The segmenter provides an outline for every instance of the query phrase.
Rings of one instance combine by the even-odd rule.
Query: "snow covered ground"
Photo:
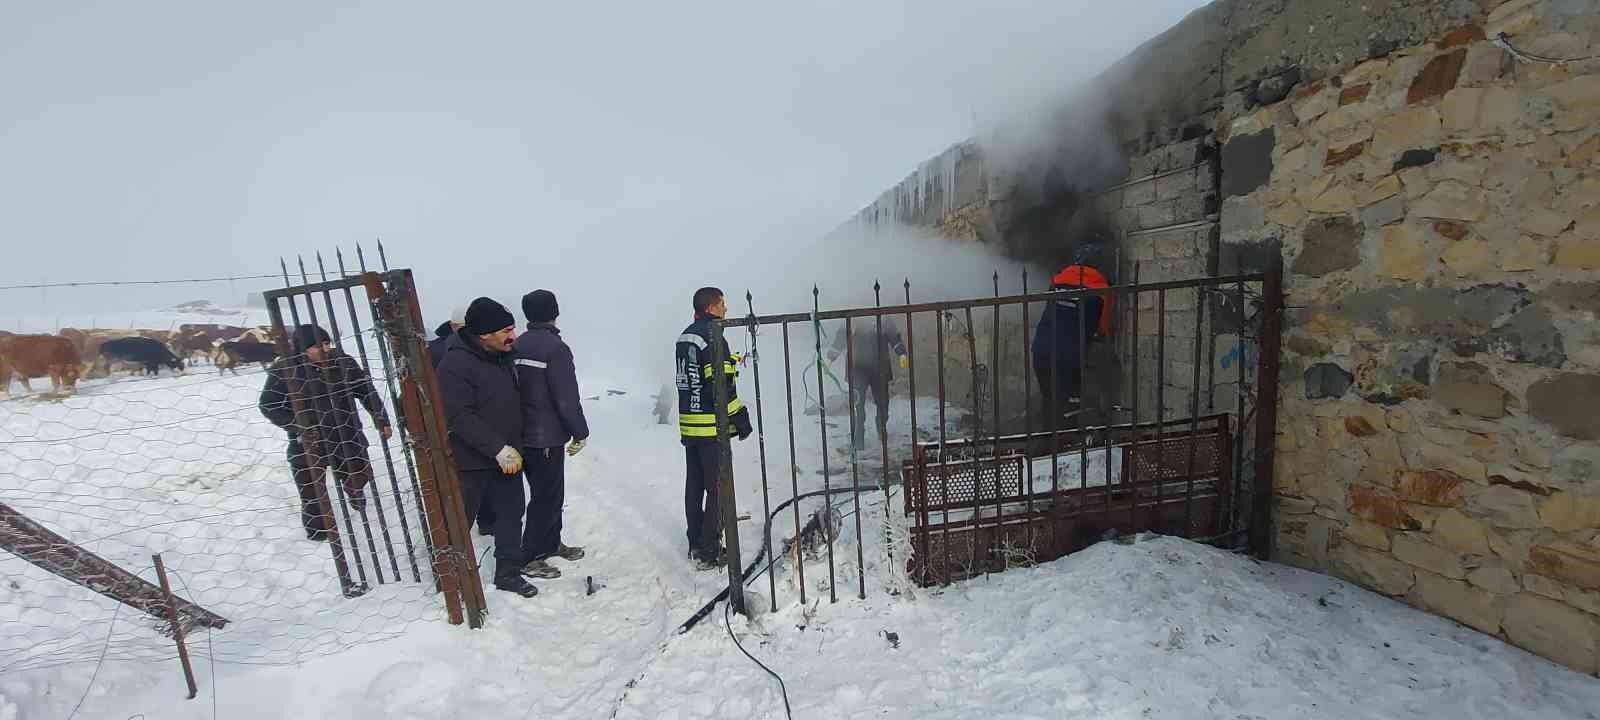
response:
[[[81,650],[63,662],[0,671],[0,720],[76,718],[618,718],[783,717],[779,685],[734,646],[721,609],[685,636],[674,629],[721,588],[725,573],[694,571],[683,555],[682,454],[674,426],[655,424],[651,388],[586,376],[593,441],[569,466],[565,541],[588,546],[589,554],[527,600],[489,589],[488,625],[480,631],[446,625],[438,598],[404,583],[352,602],[337,597],[325,548],[299,538],[293,496],[277,432],[252,415],[260,375],[205,381],[205,406],[231,413],[133,434],[123,429],[183,413],[197,376],[87,385],[78,399],[0,402],[0,421],[11,433],[92,413],[102,435],[27,445],[0,445],[0,493],[71,537],[129,532],[134,511],[85,514],[47,497],[94,497],[108,483],[120,488],[111,509],[169,506],[170,528],[99,546],[108,556],[149,558],[150,546],[199,557],[207,543],[245,543],[240,567],[187,566],[194,599],[238,621],[226,629],[190,637],[201,696],[187,701],[178,664],[148,623],[124,622],[109,648],[138,650],[98,657],[111,604],[7,558],[0,605],[5,621],[72,638]],[[770,614],[767,576],[751,584],[754,620],[733,616],[729,625],[747,650],[782,676],[795,717],[1054,718],[1600,718],[1600,683],[1469,630],[1335,580],[1172,539],[1103,544],[1061,561],[937,589],[889,594],[893,579],[883,538],[884,494],[863,494],[859,517],[847,495],[833,498],[845,522],[834,557],[838,602],[829,602],[826,552],[806,560],[807,604],[799,605],[795,568],[786,560],[775,571],[778,611]],[[796,387],[796,468],[791,477],[780,385],[765,375],[770,504],[822,486],[820,434]],[[735,447],[745,557],[752,558],[761,541],[762,491],[757,439]],[[153,469],[93,463],[96,448],[121,447],[118,463],[201,434],[228,438],[214,447],[159,450],[182,463]],[[227,506],[234,497],[260,500],[259,510],[223,528],[183,509],[187,505]],[[848,427],[841,416],[828,433],[833,486],[851,482],[841,454]],[[150,416],[119,420],[114,403],[137,389]],[[38,471],[32,454],[94,469],[81,475]],[[265,600],[285,587],[317,600],[274,604]],[[774,525],[774,544],[792,532],[794,515],[786,510]],[[896,404],[892,432],[906,436],[908,405]],[[926,398],[918,406],[922,428],[933,427],[936,410]],[[868,597],[856,599],[858,541]],[[822,500],[801,502],[801,523]],[[67,608],[36,606],[76,597]],[[748,373],[740,391],[754,402]],[[599,589],[587,596],[586,575]]]

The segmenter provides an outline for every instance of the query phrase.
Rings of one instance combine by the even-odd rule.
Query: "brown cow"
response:
[[[207,323],[186,323],[178,326],[177,331],[172,334],[170,346],[176,356],[192,361],[212,357],[219,342],[234,339],[248,330],[244,327]]]
[[[8,390],[11,376],[16,375],[27,392],[33,392],[29,379],[50,376],[53,391],[74,392],[81,373],[81,356],[68,338],[55,335],[16,335],[0,338],[0,371],[0,387]]]

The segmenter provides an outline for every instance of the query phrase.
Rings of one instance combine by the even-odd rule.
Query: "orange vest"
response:
[[[1109,285],[1104,275],[1092,267],[1080,265],[1071,265],[1062,269],[1052,280],[1054,286],[1068,287],[1107,288]],[[1101,313],[1096,334],[1097,337],[1109,337],[1113,315],[1114,299],[1110,294],[1099,295],[1103,300]]]

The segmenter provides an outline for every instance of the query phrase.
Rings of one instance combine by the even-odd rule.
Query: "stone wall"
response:
[[[1512,0],[1424,43],[1397,49],[1293,90],[1287,99],[1235,118],[1225,129],[1224,174],[1230,194],[1222,205],[1223,248],[1280,247],[1285,262],[1287,301],[1275,482],[1277,559],[1341,576],[1589,673],[1600,672],[1600,395],[1600,142],[1600,62],[1557,64],[1518,59],[1490,39],[1503,32],[1523,52],[1548,57],[1588,56],[1600,38],[1597,2],[1561,0]]]
[[[1333,0],[1218,0],[1114,65],[1065,116],[1059,142],[1038,152],[1039,167],[987,168],[979,145],[968,141],[932,161],[857,217],[935,227],[953,237],[987,242],[1046,265],[1056,263],[1090,213],[1119,239],[1122,279],[1138,261],[1142,281],[1261,270],[1280,257],[1287,271],[1275,486],[1275,559],[1338,576],[1455,620],[1587,673],[1600,673],[1600,414],[1600,173],[1600,62],[1544,62],[1600,53],[1600,0],[1430,0],[1406,3],[1350,3]],[[1109,132],[1126,153],[1126,172],[1040,192],[1037,175]],[[1189,397],[1198,301],[1178,292],[1168,298],[1166,394]],[[1138,338],[1123,338],[1124,359],[1138,353],[1141,416],[1151,411],[1155,299],[1140,303]],[[1208,377],[1237,340],[1210,307],[1199,327]],[[1494,43],[1503,32],[1519,55]]]

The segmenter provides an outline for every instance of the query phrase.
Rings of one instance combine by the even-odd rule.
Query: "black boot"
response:
[[[700,571],[713,570],[723,566],[726,560],[726,549],[719,546],[711,550],[698,550],[691,551],[691,558],[695,561],[696,569]]]
[[[514,593],[525,598],[535,597],[538,593],[538,589],[517,573],[506,576],[495,577],[494,583],[495,589]]]

